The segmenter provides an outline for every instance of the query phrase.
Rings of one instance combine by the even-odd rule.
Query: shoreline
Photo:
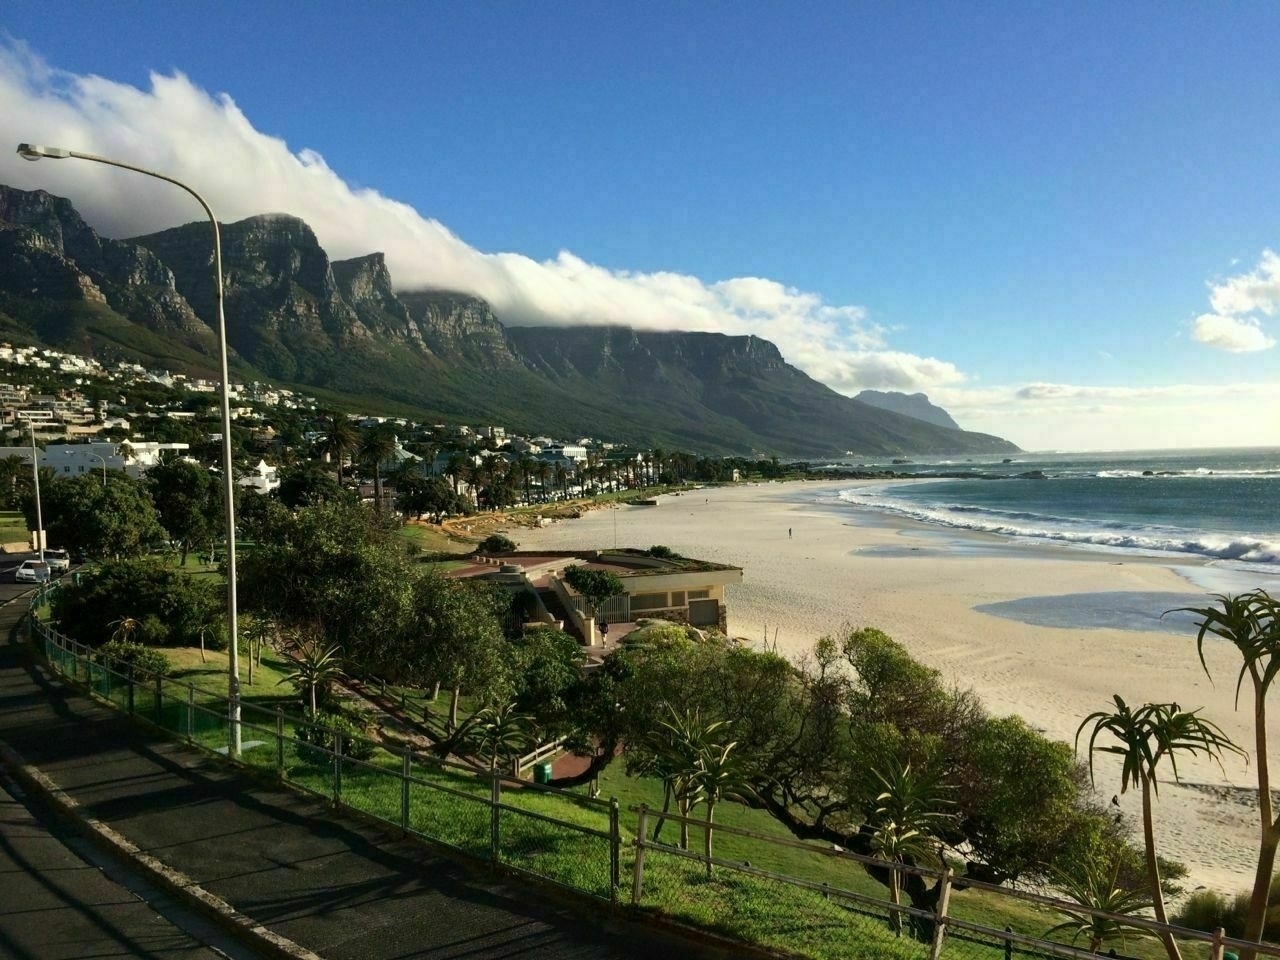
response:
[[[622,506],[587,512],[575,520],[508,532],[525,549],[665,545],[685,555],[742,566],[744,580],[727,591],[729,631],[757,647],[766,641],[791,658],[801,655],[820,637],[867,625],[882,629],[950,683],[975,691],[991,714],[1016,714],[1051,737],[1071,743],[1082,719],[1119,693],[1129,702],[1176,701],[1186,709],[1204,708],[1204,714],[1247,750],[1253,744],[1252,709],[1233,709],[1238,653],[1224,641],[1206,642],[1206,659],[1216,683],[1204,676],[1192,634],[1146,630],[1074,622],[1048,626],[990,612],[992,606],[1059,607],[1069,619],[1086,601],[1107,616],[1109,601],[1177,597],[1169,606],[1210,604],[1214,570],[1198,558],[1125,555],[1073,546],[1015,541],[1001,535],[954,529],[837,503],[834,492],[873,481],[791,481],[712,488],[661,497],[658,508]],[[1202,884],[1230,895],[1249,887],[1256,858],[1258,824],[1253,766],[1228,757],[1221,768],[1203,757],[1178,758],[1184,785],[1167,780],[1155,811],[1159,851],[1188,865],[1187,890]],[[1098,793],[1108,797],[1119,788],[1118,763],[1100,754],[1095,763]],[[1139,823],[1141,803],[1132,791],[1119,801],[1131,824]],[[1269,734],[1278,743],[1280,723],[1273,718]]]

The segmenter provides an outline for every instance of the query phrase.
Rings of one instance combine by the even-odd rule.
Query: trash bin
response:
[[[548,762],[540,762],[533,765],[533,782],[541,784],[548,784],[552,778],[552,763]]]

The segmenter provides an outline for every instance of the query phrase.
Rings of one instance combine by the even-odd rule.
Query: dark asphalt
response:
[[[12,785],[0,784],[0,909],[0,957],[46,960],[123,957],[162,960],[214,960],[223,955],[206,947],[162,917],[146,903],[67,847],[62,829],[41,820],[16,797]]]
[[[699,946],[630,924],[596,925],[592,906],[567,906],[517,883],[496,881],[348,817],[337,815],[322,801],[263,785],[128,722],[111,709],[70,691],[32,660],[26,649],[3,641],[24,605],[21,600],[0,610],[0,737],[80,804],[87,815],[104,822],[138,846],[277,933],[327,958],[465,958],[471,960],[529,957],[550,960],[622,960],[705,955]]]

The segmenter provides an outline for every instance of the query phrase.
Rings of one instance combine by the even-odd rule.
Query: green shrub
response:
[[[343,756],[358,760],[366,761],[374,757],[375,744],[368,739],[363,728],[342,714],[322,712],[312,722],[298,725],[295,729],[295,736],[299,743],[297,750],[299,758],[310,763],[324,762],[326,755],[310,749],[304,744],[332,751],[338,734],[342,736]]]
[[[487,537],[476,550],[482,553],[506,553],[516,551],[518,544],[503,534],[495,533]]]
[[[96,655],[98,660],[114,670],[122,672],[131,672],[135,677],[140,679],[166,675],[172,667],[169,659],[162,653],[142,643],[121,639],[113,639],[98,649]]]
[[[1244,929],[1249,907],[1250,893],[1244,890],[1232,897],[1211,890],[1203,890],[1192,893],[1173,919],[1173,923],[1210,933],[1221,926],[1228,937],[1240,938],[1244,936]],[[1263,937],[1267,941],[1276,942],[1280,937],[1280,872],[1273,876]]]
[[[662,545],[654,545],[649,548],[647,552],[649,556],[661,559],[680,559],[680,555],[670,548]]]
[[[83,575],[79,584],[63,581],[52,600],[51,613],[63,633],[91,646],[99,646],[112,636],[115,625],[125,620],[138,621],[136,639],[153,646],[199,646],[201,629],[222,619],[225,601],[222,587],[207,578],[190,577],[157,560],[145,559],[110,561]]]

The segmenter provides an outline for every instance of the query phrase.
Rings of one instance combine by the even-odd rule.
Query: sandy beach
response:
[[[1109,706],[1115,692],[1131,703],[1171,700],[1212,720],[1253,756],[1252,708],[1247,689],[1238,712],[1233,705],[1239,654],[1223,641],[1205,643],[1212,684],[1201,668],[1192,634],[1121,628],[1155,620],[1163,610],[1192,602],[1207,606],[1213,591],[1237,592],[1255,586],[1280,589],[1274,579],[1247,583],[1199,562],[1036,545],[920,524],[824,502],[855,481],[832,483],[799,482],[715,488],[662,498],[658,507],[620,506],[537,529],[510,529],[522,549],[666,545],[684,555],[735,564],[744,569],[743,583],[728,592],[729,632],[760,646],[766,639],[785,655],[800,655],[823,635],[840,633],[845,626],[878,626],[957,686],[974,689],[992,713],[1020,715],[1052,737],[1070,741],[1085,715]],[[1249,887],[1256,858],[1257,816],[1252,764],[1228,757],[1223,768],[1200,757],[1178,761],[1183,783],[1162,785],[1156,813],[1159,851],[1188,865],[1188,890],[1204,885],[1230,894]],[[1099,755],[1096,766],[1098,792],[1108,799],[1119,790],[1118,765]],[[1137,826],[1140,801],[1131,790],[1120,806]],[[1280,743],[1280,721],[1272,711],[1271,743]],[[1134,608],[1117,619],[1116,610]]]

